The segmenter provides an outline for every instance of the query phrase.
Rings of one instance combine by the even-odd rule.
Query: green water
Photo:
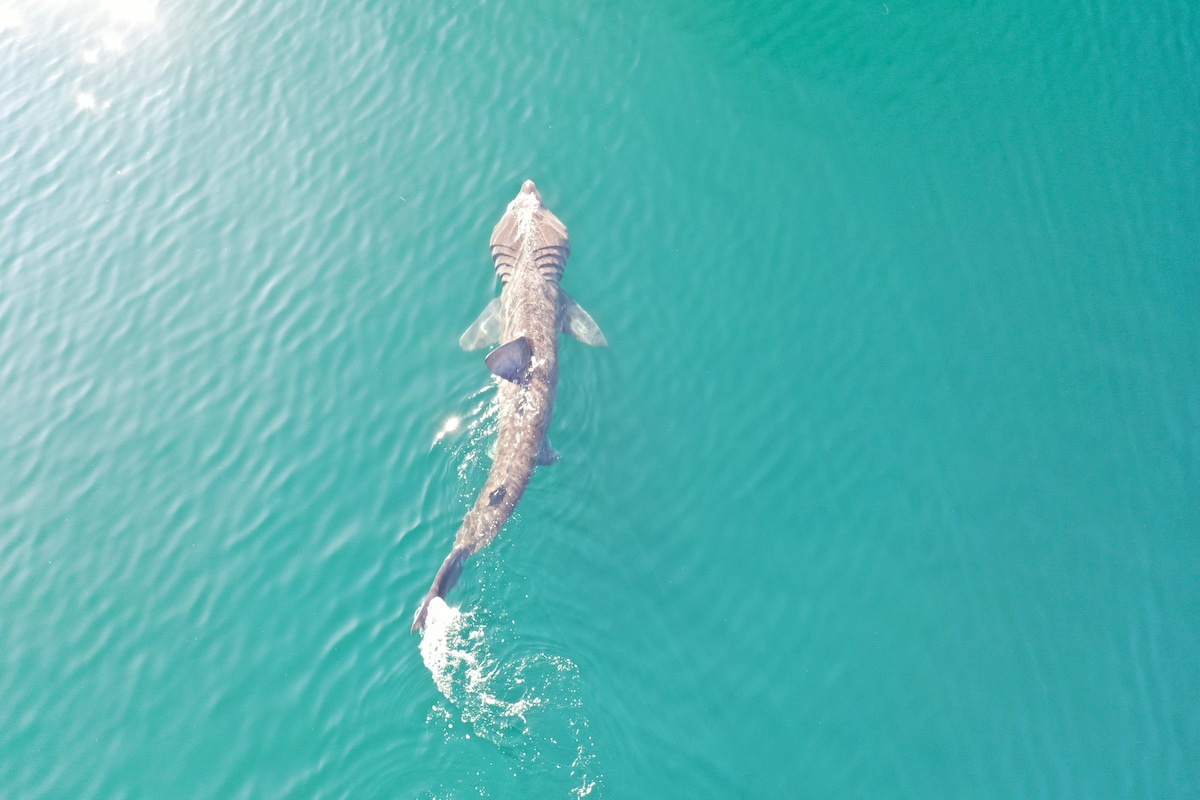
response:
[[[225,3],[137,0],[0,0],[0,798],[320,797],[1189,798],[1200,795],[1200,14],[1190,2],[696,2]],[[473,561],[425,638],[409,634],[409,620],[484,477],[494,394],[480,355],[460,352],[456,339],[496,291],[486,244],[492,226],[527,177],[572,231],[565,285],[605,330],[607,351],[564,341],[553,440],[562,462],[540,470],[502,538]]]

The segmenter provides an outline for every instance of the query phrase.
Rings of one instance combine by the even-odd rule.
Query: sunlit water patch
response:
[[[586,797],[601,783],[588,723],[579,695],[580,670],[569,658],[543,653],[501,658],[493,652],[505,644],[500,626],[486,624],[479,612],[464,612],[437,598],[431,603],[420,647],[421,656],[444,700],[432,706],[427,717],[428,725],[441,727],[447,740],[476,737],[485,739],[516,758],[523,771],[547,774],[562,773],[563,789],[568,796]]]
[[[469,410],[462,414],[452,414],[446,417],[433,439],[431,449],[440,445],[447,447],[455,464],[460,484],[468,494],[477,490],[478,482],[473,479],[482,476],[490,466],[494,453],[495,441],[498,430],[498,406],[494,391],[495,383],[488,383],[471,394],[467,399]]]
[[[0,31],[20,29],[24,23],[22,15],[14,8],[7,6],[0,6]]]

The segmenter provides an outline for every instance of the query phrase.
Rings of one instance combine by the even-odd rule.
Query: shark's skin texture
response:
[[[454,544],[414,616],[412,631],[423,630],[429,604],[434,597],[444,597],[457,580],[464,560],[492,542],[521,499],[537,464],[551,464],[557,457],[546,440],[555,401],[558,375],[558,335],[565,330],[586,343],[601,346],[608,344],[591,318],[559,286],[570,248],[567,228],[544,204],[535,184],[527,179],[493,231],[490,244],[496,272],[504,284],[498,302],[494,301],[459,341],[465,349],[474,349],[495,341],[503,343],[488,358],[488,367],[500,377],[498,391],[498,436],[493,464],[477,501],[463,519]]]

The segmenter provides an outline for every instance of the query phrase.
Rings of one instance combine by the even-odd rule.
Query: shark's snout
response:
[[[542,198],[536,186],[532,180],[526,180],[521,187],[521,194],[526,195],[531,195],[536,198],[539,203],[542,203]]]

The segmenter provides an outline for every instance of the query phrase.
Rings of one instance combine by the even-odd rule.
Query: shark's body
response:
[[[589,344],[601,346],[608,344],[592,318],[562,290],[559,284],[570,249],[567,228],[544,204],[534,183],[527,180],[493,231],[490,244],[496,272],[503,282],[500,296],[492,301],[459,341],[464,350],[474,350],[498,342],[503,343],[486,358],[489,369],[500,378],[498,392],[498,436],[493,464],[482,492],[460,526],[453,546],[414,616],[413,631],[423,629],[430,600],[444,596],[457,581],[464,560],[490,543],[510,516],[525,491],[536,465],[552,463],[558,458],[546,438],[556,394],[558,372],[557,351],[559,333],[564,331]]]

